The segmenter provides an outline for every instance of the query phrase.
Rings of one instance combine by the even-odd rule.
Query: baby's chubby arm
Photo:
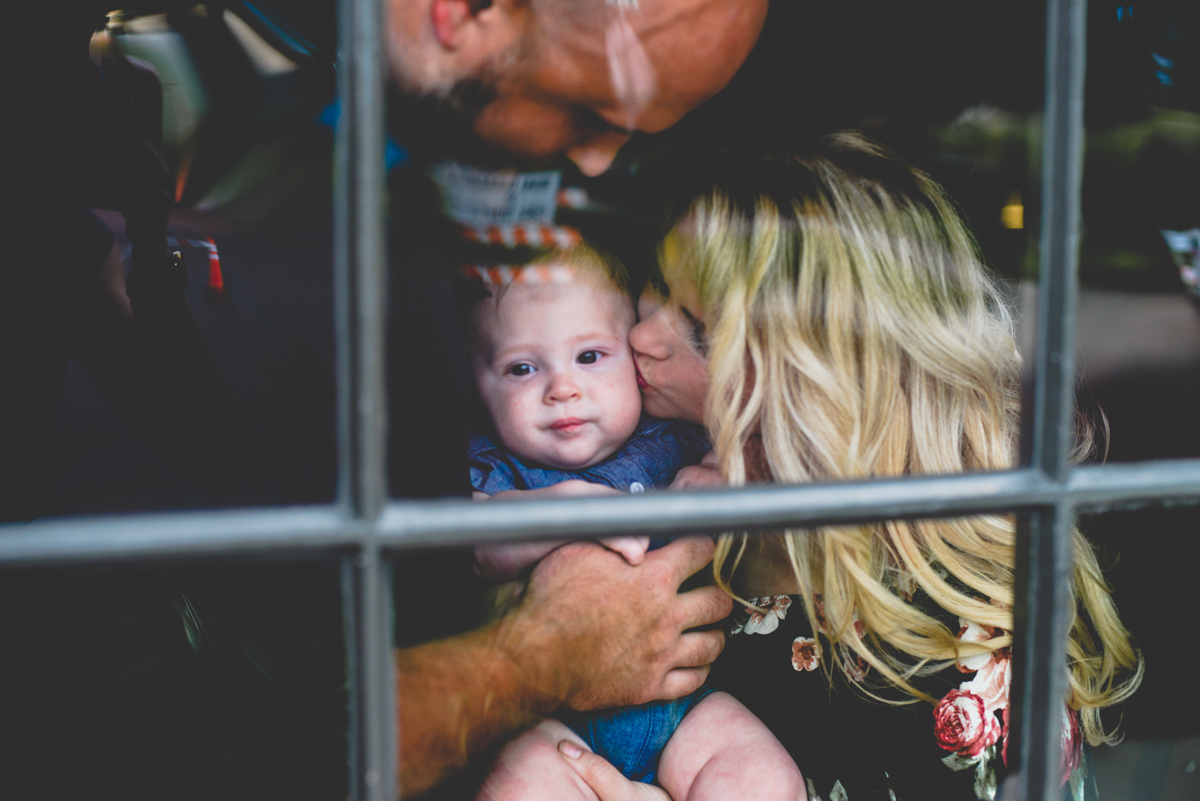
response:
[[[528,543],[477,546],[475,553],[476,567],[481,576],[490,580],[506,580],[518,577],[551,552],[573,540],[548,540]],[[475,500],[491,500],[502,501],[617,494],[622,493],[608,486],[575,479],[539,489],[502,491],[492,496],[477,492],[473,494]],[[649,544],[649,537],[620,536],[599,539],[600,543],[610,550],[621,554],[630,565],[639,565],[643,560]]]

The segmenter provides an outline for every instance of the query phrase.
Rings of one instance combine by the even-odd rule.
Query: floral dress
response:
[[[807,781],[809,801],[850,801],[932,799],[943,801],[993,801],[1006,773],[1011,657],[1009,649],[967,658],[939,673],[919,680],[918,687],[940,702],[932,709],[923,701],[897,706],[872,700],[848,684],[853,681],[885,698],[886,687],[871,682],[870,667],[861,658],[846,656],[846,676],[836,669],[832,685],[820,667],[821,641],[811,630],[798,598],[774,596],[758,599],[734,617],[725,652],[713,669],[713,683],[736,697],[768,725],[793,756]],[[1064,705],[1063,770],[1064,795],[1075,801],[1095,797],[1094,782],[1088,782],[1078,715]],[[957,636],[965,642],[983,642],[1003,632],[959,618]],[[918,589],[916,603],[940,612]],[[949,625],[954,622],[943,612],[937,616]]]

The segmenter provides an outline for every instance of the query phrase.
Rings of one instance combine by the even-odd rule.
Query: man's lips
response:
[[[558,431],[572,431],[585,424],[587,421],[577,418],[563,418],[551,423],[550,429]]]

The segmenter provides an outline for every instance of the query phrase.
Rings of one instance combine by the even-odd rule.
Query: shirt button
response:
[[[643,484],[639,482],[635,481],[629,485],[629,489],[630,493],[635,494],[640,494],[645,492],[645,488]]]

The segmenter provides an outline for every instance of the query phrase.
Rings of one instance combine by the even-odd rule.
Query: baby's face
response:
[[[474,367],[477,384],[504,446],[517,456],[557,469],[578,470],[591,466],[613,454],[636,429],[642,404],[627,336],[635,319],[628,296],[591,278],[581,277],[569,284],[512,285],[499,297],[477,304],[474,316]]]

